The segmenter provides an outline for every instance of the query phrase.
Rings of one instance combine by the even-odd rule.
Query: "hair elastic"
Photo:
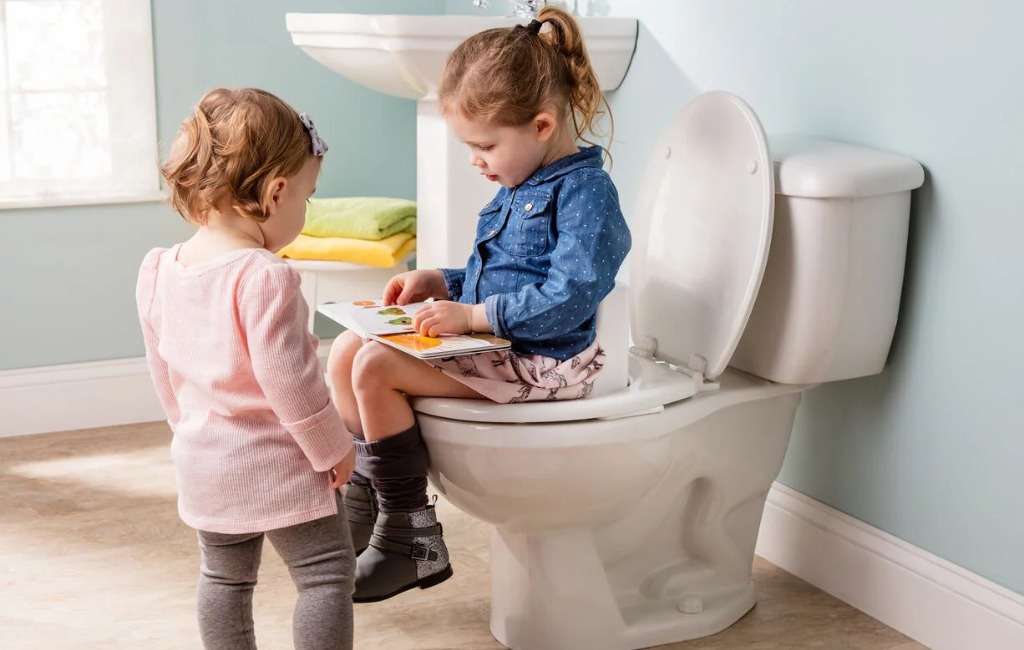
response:
[[[309,134],[312,144],[312,152],[314,156],[321,157],[327,152],[328,148],[327,144],[318,134],[311,118],[305,113],[301,113],[299,116],[302,124],[306,129]]]

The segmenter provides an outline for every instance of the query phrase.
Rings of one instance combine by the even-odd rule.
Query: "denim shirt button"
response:
[[[533,209],[533,205],[532,203],[528,203],[524,206],[524,210],[528,212]]]

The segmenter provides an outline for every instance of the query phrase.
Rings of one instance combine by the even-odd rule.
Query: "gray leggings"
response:
[[[199,627],[206,650],[254,650],[256,646],[252,613],[252,601],[261,559],[263,540],[266,535],[287,566],[299,594],[293,617],[293,636],[295,650],[351,650],[353,643],[352,600],[355,558],[344,507],[339,496],[339,514],[264,533],[226,534],[197,531],[202,560],[197,597]]]

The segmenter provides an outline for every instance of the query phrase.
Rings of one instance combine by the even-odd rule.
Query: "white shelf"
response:
[[[390,270],[358,264],[336,261],[314,260],[304,260],[287,259],[284,260],[299,272],[308,271],[346,272],[344,271],[363,272],[370,270]],[[415,257],[415,253],[410,253],[395,266],[390,268],[395,269],[395,273],[402,272],[408,270],[410,263]]]
[[[409,270],[414,254],[410,254],[395,266],[388,268],[382,268],[335,261],[305,260],[286,260],[301,276],[301,292],[309,307],[309,317],[308,326],[312,332],[317,306],[325,302],[340,302],[365,299],[375,299],[382,296],[385,285],[395,275]]]

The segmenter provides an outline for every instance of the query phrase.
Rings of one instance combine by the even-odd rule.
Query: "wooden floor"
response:
[[[7,650],[65,649],[128,650],[182,650],[200,647],[194,613],[194,595],[198,558],[194,534],[177,519],[166,424],[157,423],[14,438],[0,439],[0,648]],[[488,528],[439,500],[438,508],[452,556],[456,576],[433,590],[409,592],[384,603],[356,605],[356,648],[363,650],[480,650],[501,648],[488,631]],[[667,650],[730,649],[863,649],[910,650],[924,647],[762,560],[754,563],[758,604],[746,617],[718,636],[660,647]],[[291,649],[290,614],[295,592],[282,565],[268,544],[255,606],[257,633],[261,649]]]

